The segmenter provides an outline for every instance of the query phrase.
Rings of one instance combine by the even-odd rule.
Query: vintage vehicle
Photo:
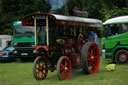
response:
[[[13,45],[15,49],[13,54],[17,59],[18,61],[22,59],[28,59],[36,57],[35,56],[35,50],[34,52],[35,49],[34,44],[35,40],[34,35],[34,27],[33,26],[29,26],[25,27],[27,26],[22,26],[22,22],[20,21],[15,21],[13,25],[14,27],[13,38],[12,42],[13,40]]]
[[[118,64],[124,64],[128,63],[128,16],[119,16],[121,17],[117,17],[110,19],[106,20],[103,24],[104,24],[104,37],[102,39],[102,46],[101,44],[102,50],[102,57],[103,55],[104,59],[109,60],[111,60],[117,63]]]
[[[57,70],[58,78],[61,80],[65,80],[69,78],[71,73],[71,69],[74,68],[79,67],[84,69],[82,70],[86,73],[91,74],[96,73],[99,67],[100,59],[99,51],[97,46],[95,43],[89,42],[88,43],[87,37],[84,33],[85,29],[88,27],[102,27],[102,21],[98,20],[99,19],[84,18],[80,17],[68,16],[54,14],[34,13],[35,14],[30,14],[25,16],[22,20],[23,26],[34,26],[35,44],[35,50],[38,57],[35,60],[33,66],[33,73],[36,80],[44,80],[46,77],[48,73],[48,71],[49,69],[52,73],[55,69]]]

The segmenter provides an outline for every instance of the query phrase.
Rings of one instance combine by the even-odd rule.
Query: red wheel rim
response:
[[[127,62],[128,58],[127,54],[123,53],[121,53],[120,52],[119,57],[120,62]]]
[[[96,44],[93,43],[93,45],[92,43],[88,50],[88,54],[87,61],[88,69],[90,73],[96,73],[99,67],[99,64],[100,60],[98,46],[97,48]]]
[[[65,58],[61,61],[60,66],[60,76],[62,80],[65,80],[69,78],[71,73],[71,65],[70,61],[66,58]]]
[[[44,80],[46,78],[48,71],[48,69],[46,68],[48,68],[46,60],[43,59],[39,60],[36,64],[36,74],[39,79],[40,80]]]

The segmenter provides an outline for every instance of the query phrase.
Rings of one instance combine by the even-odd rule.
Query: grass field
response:
[[[72,73],[69,79],[64,81],[61,81],[58,79],[56,71],[55,72],[51,72],[49,71],[48,75],[46,79],[47,80],[40,81],[36,81],[33,76],[32,70],[33,62],[25,63],[18,63],[14,62],[10,63],[0,63],[0,85],[128,85],[128,65],[116,65],[116,70],[114,71],[108,72],[104,71],[104,67],[111,62],[107,61],[106,61],[102,59],[101,59],[99,71],[95,74],[87,75],[83,73],[81,69],[77,70],[72,70]]]

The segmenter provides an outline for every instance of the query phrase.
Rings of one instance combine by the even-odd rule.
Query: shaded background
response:
[[[128,0],[0,0],[0,34],[11,34],[12,36],[13,26],[13,22],[17,20],[17,19],[21,20],[20,19],[27,14],[33,13],[36,12],[40,12],[47,13],[51,10],[53,10],[57,11],[58,14],[70,15],[69,11],[72,9],[77,10],[84,11],[88,12],[88,17],[101,19],[101,20],[105,21],[107,19],[118,16],[127,15],[128,13]],[[99,31],[98,34],[100,33]]]

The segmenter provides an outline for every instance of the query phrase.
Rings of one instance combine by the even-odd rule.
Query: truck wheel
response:
[[[48,64],[46,58],[45,58],[41,56],[40,56],[36,58],[33,65],[33,73],[36,80],[44,80],[46,77],[48,73]]]
[[[68,57],[64,56],[60,57],[60,58],[57,63],[57,74],[59,79],[61,80],[65,80],[69,78],[71,73],[71,63]]]
[[[118,64],[124,64],[128,63],[128,51],[124,50],[120,50],[116,52],[118,53],[115,54],[115,62]]]
[[[81,51],[81,64],[84,72],[88,74],[92,74],[97,72],[99,67],[100,59],[99,51],[97,45],[94,43],[88,42],[84,44]]]

